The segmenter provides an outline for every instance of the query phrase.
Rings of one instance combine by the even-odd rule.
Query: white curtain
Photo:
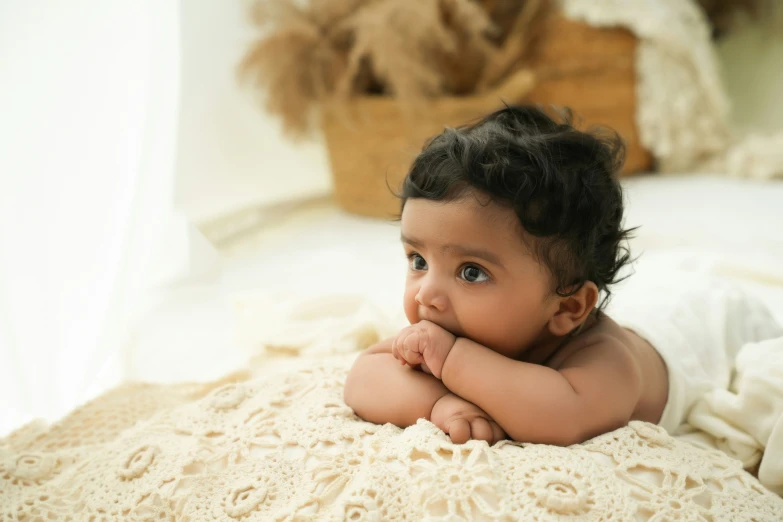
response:
[[[177,201],[192,220],[199,222],[222,220],[227,216],[252,208],[324,196],[331,192],[331,180],[325,146],[317,140],[294,141],[282,133],[279,119],[265,112],[255,88],[237,81],[237,66],[253,41],[259,37],[259,29],[251,23],[248,1],[182,0],[180,13],[182,50],[181,59],[181,77],[182,81],[177,190]]]
[[[123,352],[132,315],[141,307],[152,277],[164,269],[155,259],[182,259],[164,247],[179,243],[163,236],[165,232],[186,233],[186,227],[172,206],[178,117],[179,55],[178,1],[174,0],[72,0],[68,1],[2,0],[0,8],[0,435],[38,416],[50,421],[123,379]]]

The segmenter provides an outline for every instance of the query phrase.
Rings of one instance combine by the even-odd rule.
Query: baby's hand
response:
[[[470,439],[482,440],[486,441],[491,445],[506,438],[506,434],[500,426],[487,414],[477,406],[452,393],[448,393],[436,402],[432,410],[430,420],[439,428],[449,435],[453,443],[461,444]]]
[[[411,366],[421,365],[423,371],[431,374],[440,379],[443,365],[449,353],[456,341],[456,337],[445,329],[431,322],[423,320],[401,330],[393,342],[392,353],[396,359],[400,360],[401,364],[407,364]]]

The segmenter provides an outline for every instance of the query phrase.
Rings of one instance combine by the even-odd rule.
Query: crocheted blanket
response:
[[[503,442],[490,447],[484,441],[453,445],[445,434],[425,420],[405,430],[390,425],[380,426],[359,420],[342,400],[342,386],[354,355],[303,360],[297,369],[276,372],[256,379],[244,374],[206,385],[128,385],[117,389],[78,409],[53,427],[27,426],[0,443],[0,520],[7,521],[89,520],[96,521],[445,520],[687,520],[779,522],[783,517],[783,499],[765,488],[734,459],[717,450],[704,450],[673,438],[655,425],[638,422],[571,448]]]

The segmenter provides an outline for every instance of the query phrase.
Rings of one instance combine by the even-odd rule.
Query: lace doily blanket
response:
[[[246,380],[247,374],[204,386],[124,386],[81,408],[50,429],[29,425],[0,444],[0,519],[4,521],[37,521],[60,520],[115,521],[428,520],[617,520],[686,520],[779,522],[783,517],[783,501],[741,468],[743,464],[716,450],[704,450],[674,439],[654,425],[638,422],[580,445],[567,448],[506,442],[490,447],[483,441],[454,446],[436,426],[424,420],[406,430],[362,422],[342,401],[342,386],[354,354],[301,362],[301,368]]]
[[[739,136],[731,132],[729,120],[730,104],[722,81],[706,18],[694,0],[560,0],[566,16],[597,26],[618,26],[627,28],[639,38],[637,53],[637,122],[642,143],[654,154],[662,172],[676,172],[704,170],[740,177],[763,179],[783,176],[783,134]]]

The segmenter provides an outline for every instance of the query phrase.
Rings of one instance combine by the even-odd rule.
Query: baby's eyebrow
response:
[[[411,244],[409,245],[416,247],[421,247],[422,243],[412,238],[410,238],[401,233],[401,234],[400,238],[403,243]]]
[[[473,257],[481,259],[503,268],[503,265],[498,256],[494,253],[484,249],[452,244],[446,244],[439,247],[442,251],[446,252],[450,251],[466,257]],[[415,239],[407,237],[403,234],[401,234],[401,241],[417,248],[421,248],[423,243]]]
[[[449,244],[441,246],[444,251],[453,251],[463,256],[479,258],[498,266],[503,267],[503,265],[497,255],[490,251],[478,248],[467,247],[460,245],[452,245]]]

